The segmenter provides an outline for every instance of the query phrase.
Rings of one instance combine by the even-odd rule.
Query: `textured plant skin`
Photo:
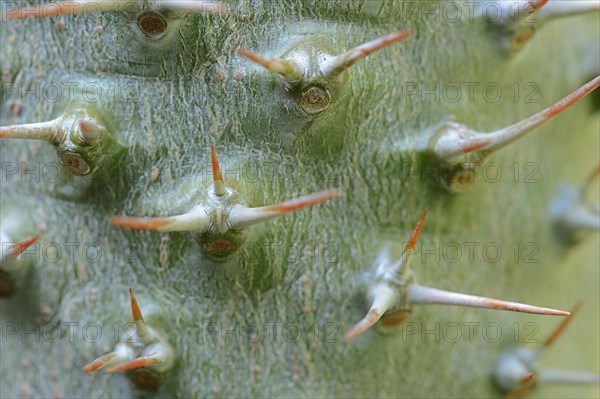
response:
[[[93,105],[128,154],[110,167],[91,176],[74,178],[64,171],[58,181],[2,171],[0,211],[2,229],[20,219],[17,240],[39,233],[39,255],[24,286],[12,297],[0,300],[0,322],[42,328],[52,322],[79,323],[72,340],[68,334],[55,341],[2,331],[0,397],[140,397],[123,375],[83,374],[81,367],[115,347],[115,322],[122,333],[131,316],[127,290],[133,287],[147,322],[167,332],[178,357],[169,379],[151,397],[263,396],[500,397],[491,381],[491,371],[503,347],[520,344],[530,331],[523,328],[530,321],[539,329],[532,339],[543,340],[559,321],[554,317],[436,306],[414,307],[410,322],[436,324],[480,322],[472,343],[464,326],[462,339],[455,343],[420,335],[367,333],[347,344],[342,336],[366,311],[364,276],[386,242],[399,255],[423,208],[430,209],[419,242],[433,248],[434,243],[496,242],[504,252],[499,262],[486,261],[478,249],[471,263],[465,251],[458,262],[417,252],[410,263],[416,277],[431,286],[568,310],[579,298],[585,301],[577,320],[539,364],[599,372],[600,301],[597,232],[568,249],[554,239],[547,209],[561,182],[579,185],[598,162],[600,116],[595,99],[589,97],[531,135],[487,158],[498,164],[504,176],[495,184],[479,178],[469,192],[455,196],[444,191],[425,173],[406,174],[408,163],[419,169],[425,157],[413,150],[437,124],[451,117],[476,130],[492,131],[534,114],[600,73],[598,13],[546,22],[517,54],[506,52],[483,19],[452,22],[417,5],[417,13],[407,14],[403,2],[276,2],[244,1],[230,3],[229,17],[183,15],[160,44],[148,43],[136,28],[136,13],[109,13],[56,18],[1,22],[2,125],[45,121],[59,116],[70,104],[65,100],[54,103],[13,93],[12,86],[76,81],[76,87],[122,87],[127,95],[114,96],[106,89]],[[223,177],[255,207],[338,186],[344,197],[271,221],[256,230],[245,250],[225,264],[204,258],[189,234],[124,230],[108,224],[113,215],[165,216],[185,212],[193,202],[193,188],[211,186],[210,145],[217,146]],[[272,74],[234,54],[239,46],[267,56],[280,56],[297,42],[311,40],[337,54],[381,35],[412,28],[416,34],[359,62],[346,72],[338,100],[317,117],[301,116],[284,107],[288,99]],[[486,101],[478,90],[470,103],[465,89],[461,103],[407,95],[402,82],[445,85],[449,82],[498,82],[504,95],[498,102]],[[54,148],[45,142],[4,141],[0,151],[2,165],[27,162],[30,169],[58,162]],[[599,397],[598,386],[539,385],[529,397]],[[263,338],[252,343],[242,334],[219,336],[236,325],[261,324]],[[481,327],[493,321],[502,328],[502,339],[494,344],[482,338]],[[99,342],[82,339],[82,327],[92,322],[103,327]],[[297,341],[280,335],[288,322],[303,328]],[[538,263],[525,263],[525,243],[536,243]],[[102,258],[92,261],[83,251],[90,242],[100,245]],[[537,103],[524,102],[526,83],[535,82]],[[535,163],[537,183],[524,183],[527,162]],[[50,262],[52,249],[42,250],[50,242],[62,249],[61,260]],[[522,247],[517,263],[509,247],[516,242]],[[206,330],[208,323],[218,323],[219,333],[211,336]],[[517,102],[510,88],[516,82],[521,91]],[[513,325],[519,322],[520,340],[515,343]],[[519,164],[519,182],[509,167]],[[18,115],[14,102],[23,99]]]

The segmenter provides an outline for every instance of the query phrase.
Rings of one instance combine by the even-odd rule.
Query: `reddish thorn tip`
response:
[[[216,181],[223,181],[219,163],[218,162],[216,151],[214,146],[215,145],[211,146],[211,156],[212,164],[213,180]]]
[[[114,352],[101,356],[82,368],[82,371],[85,373],[93,372],[96,371],[101,368],[108,362],[115,358],[117,356],[115,352]]]
[[[561,100],[541,112],[543,118],[548,119],[553,117],[559,114],[563,111],[567,109],[581,99],[594,90],[600,86],[600,76],[598,76],[593,79]]]
[[[313,205],[323,202],[336,197],[340,196],[342,192],[340,189],[332,189],[319,192],[302,197],[275,205],[262,208],[266,211],[273,211],[282,213],[286,213],[291,212]]]
[[[161,218],[134,218],[117,216],[113,216],[109,222],[115,226],[139,230],[151,230],[155,231],[168,224],[170,220]]]
[[[427,209],[426,207],[421,216],[406,245],[403,253],[405,253],[414,249],[417,240],[419,236],[426,216],[428,211],[428,207]]]
[[[72,14],[75,2],[69,2],[62,1],[58,2],[52,2],[44,5],[44,7],[39,5],[35,7],[22,9],[6,13],[1,16],[9,20],[21,20],[31,18],[49,17]]]
[[[537,307],[539,306],[517,304],[496,299],[490,298],[485,298],[485,302],[490,309],[494,309],[501,310],[518,312],[534,314],[546,315],[561,316],[569,316],[570,312],[559,310],[547,308]]]
[[[600,176],[600,163],[599,163],[592,172],[591,172],[586,181],[588,183],[584,184],[587,186],[591,185],[594,180],[598,177]]]
[[[528,385],[532,383],[535,379],[535,373],[531,372],[530,374],[522,379],[522,383],[526,385]]]
[[[531,6],[533,10],[537,10],[544,6],[550,0],[540,0],[536,1],[530,1],[530,6]]]
[[[553,344],[564,332],[574,317],[578,312],[583,304],[583,300],[579,300],[574,306],[570,312],[570,315],[563,320],[555,329],[546,340],[543,344],[544,349],[545,348]]]
[[[349,330],[344,337],[344,339],[346,342],[351,340],[363,333],[377,323],[381,316],[376,309],[371,309],[363,319]]]
[[[10,251],[9,249],[9,254],[14,257],[18,256],[19,255],[36,242],[39,238],[39,236],[35,235],[23,241],[13,244],[12,245]]]
[[[97,370],[101,367],[103,363],[97,360],[96,360],[91,363],[83,367],[82,370],[85,373],[93,372]]]
[[[244,49],[240,48],[239,47],[236,51],[237,54],[249,60],[264,66],[268,68],[268,63],[266,59],[263,57],[259,55]]]
[[[470,153],[481,149],[485,147],[493,140],[489,139],[477,139],[475,140],[469,140],[464,143],[460,145],[464,153]]]
[[[140,357],[140,358],[114,366],[106,370],[109,373],[120,372],[139,368],[154,365],[161,362],[156,359],[145,357]]]
[[[141,311],[135,297],[132,289],[130,287],[129,291],[130,295],[132,312],[134,322],[135,321],[144,321],[142,315]]]

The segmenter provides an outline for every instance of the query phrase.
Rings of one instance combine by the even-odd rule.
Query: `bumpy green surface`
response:
[[[17,295],[0,301],[2,322],[38,330],[39,335],[2,335],[0,395],[4,397],[139,397],[122,375],[83,374],[80,367],[115,347],[115,323],[122,329],[131,318],[127,290],[132,286],[148,322],[167,331],[179,358],[169,381],[153,397],[270,396],[498,397],[489,374],[503,346],[515,344],[513,323],[518,322],[521,342],[534,327],[539,341],[559,322],[558,318],[449,307],[416,307],[410,320],[420,333],[384,336],[372,330],[350,343],[342,342],[344,332],[364,315],[363,279],[386,240],[401,249],[425,206],[430,210],[419,242],[429,248],[440,242],[441,259],[418,251],[410,263],[421,284],[568,310],[581,297],[586,304],[563,338],[541,360],[539,365],[599,371],[599,238],[593,234],[567,251],[552,237],[547,207],[561,181],[579,184],[598,161],[600,114],[593,99],[587,99],[532,135],[487,159],[498,164],[503,176],[495,184],[480,177],[470,192],[455,197],[437,188],[428,175],[404,173],[409,164],[419,171],[422,158],[412,150],[432,126],[451,116],[479,131],[491,131],[528,116],[572,91],[600,72],[598,15],[578,16],[544,24],[519,54],[504,53],[484,20],[450,22],[437,12],[426,13],[423,5],[411,16],[400,1],[232,2],[229,17],[182,16],[160,44],[148,43],[135,25],[135,14],[113,13],[63,18],[65,30],[57,29],[56,19],[1,23],[2,125],[50,120],[72,105],[63,100],[56,103],[12,93],[7,86],[73,82],[76,88],[106,88],[95,104],[128,154],[114,168],[91,177],[73,178],[63,171],[61,181],[2,171],[1,200],[2,229],[17,219],[23,235],[41,232],[37,262],[25,286]],[[210,186],[209,145],[217,147],[226,182],[236,185],[251,206],[273,203],[330,187],[342,187],[345,196],[269,223],[256,229],[247,250],[227,264],[205,260],[188,234],[128,231],[109,225],[111,215],[169,216],[188,209],[193,188]],[[348,70],[339,100],[315,120],[286,111],[284,95],[271,75],[233,53],[240,46],[269,56],[284,54],[295,42],[313,40],[338,53],[378,36],[411,27],[417,34],[376,54]],[[53,147],[41,142],[2,141],[1,164],[27,162],[29,169],[57,162]],[[461,102],[407,95],[403,81],[432,86],[457,82],[463,90]],[[545,386],[533,391],[530,397],[599,397],[598,387]],[[503,96],[498,102],[487,101],[479,88],[469,102],[466,82],[499,83]],[[443,330],[450,322],[464,326],[458,342],[421,335],[423,324]],[[92,321],[102,328],[102,337],[96,344],[82,337],[82,328]],[[486,260],[480,248],[494,242],[504,251],[497,263]],[[497,322],[503,337],[495,343],[481,335],[483,325]],[[65,334],[59,339],[43,328],[50,322],[62,323]],[[251,343],[243,328],[262,325],[260,339]],[[480,242],[471,262],[463,242]],[[451,243],[458,243],[464,251],[454,264]],[[465,322],[479,323],[472,343]],[[207,335],[207,323],[218,323],[219,334]],[[289,322],[303,330],[296,340],[293,327],[283,334]],[[76,322],[73,340],[66,332],[68,322]],[[60,259],[53,263],[52,245],[61,249]],[[20,114],[14,114],[14,101],[22,100]],[[237,337],[224,334],[238,323]],[[123,89],[120,97],[109,94],[117,85]],[[515,263],[512,244],[522,247]],[[520,173],[517,181],[511,167],[516,161]],[[532,170],[537,183],[523,181]],[[538,88],[527,102],[531,82]]]

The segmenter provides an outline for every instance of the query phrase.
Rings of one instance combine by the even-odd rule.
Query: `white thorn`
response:
[[[114,352],[104,355],[96,359],[84,367],[83,370],[85,372],[91,372],[114,366],[115,365],[133,360],[135,357],[135,353],[133,349],[125,344],[119,343],[116,347]]]
[[[411,30],[407,30],[408,31],[395,32],[379,38],[375,39],[349,50],[342,54],[328,60],[326,64],[322,68],[323,75],[329,78],[333,78],[339,75],[358,61],[365,58],[374,52],[379,50],[407,37],[411,36],[414,32]]]
[[[396,305],[399,299],[399,295],[397,291],[385,284],[379,284],[371,290],[373,302],[366,316],[346,333],[344,339],[348,341],[358,336],[376,324],[385,313]]]
[[[239,55],[263,67],[269,71],[280,75],[288,81],[291,82],[298,82],[303,78],[302,70],[294,61],[277,58],[272,58],[264,57],[258,54],[240,48],[236,51]]]
[[[323,202],[341,195],[341,190],[337,189],[331,189],[304,196],[275,205],[253,208],[249,208],[238,205],[232,208],[230,215],[230,222],[232,227],[237,228],[244,228],[279,217],[303,208]]]
[[[208,14],[223,15],[228,13],[229,9],[227,5],[219,1],[203,0],[167,0],[163,1],[159,1],[165,8],[192,12],[200,14]]]
[[[472,130],[461,124],[453,123],[448,123],[444,133],[434,145],[433,152],[439,157],[446,160],[475,151],[493,151],[504,147],[522,137],[551,120],[586,96],[600,85],[600,75],[554,104],[532,116],[505,128],[489,133],[480,133]]]
[[[135,334],[142,343],[147,344],[155,340],[153,335],[150,331],[143,318],[141,310],[136,299],[132,289],[129,289],[133,321],[136,326]]]
[[[209,227],[209,218],[207,212],[203,207],[198,206],[193,208],[190,212],[176,216],[160,218],[128,217],[115,216],[111,219],[111,223],[116,226],[140,230],[147,230],[169,232],[180,232],[189,231],[193,232],[204,231]]]
[[[600,384],[600,375],[598,374],[587,372],[550,369],[542,369],[538,375],[538,380],[541,381],[553,383],[567,383],[590,384]]]
[[[213,188],[215,195],[220,196],[218,197],[224,196],[227,192],[226,188],[221,172],[219,163],[217,157],[215,147],[211,145],[211,159],[213,178]]]
[[[539,10],[539,17],[542,19],[548,19],[568,16],[590,12],[596,12],[600,10],[600,2],[596,0],[579,0],[561,1],[553,0]]]
[[[156,342],[144,347],[139,357],[118,364],[111,367],[107,370],[108,373],[121,372],[146,367],[152,368],[155,371],[160,373],[165,372],[172,368],[175,362],[175,352],[169,343],[159,337],[156,337]]]
[[[593,213],[582,207],[579,207],[570,211],[563,217],[563,221],[567,223],[570,227],[574,228],[578,228],[591,230],[596,231],[600,231],[600,214]]]
[[[551,106],[540,112],[528,118],[510,126],[492,133],[487,134],[481,139],[491,139],[490,144],[486,145],[483,149],[491,151],[501,148],[515,141],[530,132],[548,122],[589,94],[600,85],[600,75]]]
[[[5,126],[0,127],[0,138],[28,139],[35,140],[42,140],[47,141],[53,144],[57,144],[61,139],[64,134],[62,123],[64,118],[63,116],[50,121],[35,123],[15,125]]]
[[[470,295],[441,290],[423,286],[416,284],[412,284],[407,288],[408,294],[408,299],[411,304],[431,304],[452,305],[500,310],[520,312],[535,314],[547,315],[568,316],[569,312],[547,308],[489,298]]]
[[[150,345],[144,349],[143,353],[155,358],[160,361],[155,367],[156,372],[165,372],[172,368],[175,362],[175,352],[172,346],[165,341]]]
[[[541,7],[542,11],[547,1],[518,0],[516,1],[501,1],[497,2],[487,1],[482,3],[479,7],[479,15],[487,19],[492,23],[496,25],[506,27],[517,24],[530,16],[539,12]],[[489,7],[489,3],[493,3],[494,7]]]

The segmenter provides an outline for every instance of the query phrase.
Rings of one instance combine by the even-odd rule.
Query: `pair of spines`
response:
[[[499,358],[494,368],[493,377],[498,389],[507,394],[509,398],[522,398],[529,393],[534,384],[541,383],[596,384],[600,384],[600,375],[588,372],[540,368],[536,364],[540,357],[564,332],[581,307],[581,300],[572,309],[569,316],[564,319],[538,348],[532,349],[520,347],[504,351]]]
[[[398,313],[407,312],[412,304],[429,304],[452,305],[510,311],[544,315],[568,316],[569,312],[565,311],[513,302],[447,291],[424,286],[416,283],[412,275],[407,269],[407,264],[413,251],[420,233],[427,213],[427,208],[422,214],[404,249],[401,257],[397,262],[383,261],[371,276],[367,292],[367,297],[370,302],[370,307],[365,317],[347,332],[344,339],[351,340],[375,325],[380,319],[384,327],[391,327],[403,319],[398,317]]]
[[[108,130],[106,124],[93,107],[88,106],[84,107],[76,106],[51,121],[18,125],[0,126],[0,139],[21,139],[40,140],[48,142],[55,147],[60,163],[75,176],[85,176],[92,173],[105,164],[125,148],[117,143],[114,137]]]
[[[436,162],[446,165],[449,172],[440,176],[442,185],[452,192],[464,192],[473,184],[473,179],[461,180],[459,176],[466,164],[477,164],[481,162],[491,153],[507,146],[550,121],[585,97],[600,86],[600,76],[599,75],[554,104],[528,118],[502,129],[487,133],[478,132],[462,124],[454,122],[447,122],[434,129],[427,142],[416,149],[432,154]]]
[[[168,373],[174,367],[176,360],[176,353],[164,332],[160,331],[148,326],[143,316],[132,289],[129,289],[132,315],[135,330],[133,336],[128,336],[124,341],[117,344],[114,351],[100,357],[83,367],[83,372],[87,373],[105,369],[108,373],[127,372],[130,379],[138,388],[146,390],[156,390]]]
[[[462,192],[469,188],[470,184],[465,185],[456,177],[462,170],[461,165],[466,163],[481,162],[489,153],[498,150],[523,137],[551,120],[575,104],[597,88],[600,84],[600,75],[593,79],[556,103],[528,118],[502,129],[488,133],[480,133],[459,123],[449,122],[436,129],[426,144],[417,148],[417,150],[430,153],[440,162],[448,165],[454,172],[443,176],[442,184],[452,192]],[[105,154],[99,154],[119,147],[106,129],[105,124],[98,117],[94,117],[86,110],[76,109],[53,120],[46,122],[0,127],[0,138],[30,139],[47,141],[56,146],[61,161],[74,175],[86,175],[97,169]],[[363,54],[359,51],[354,50],[350,53]]]
[[[583,13],[596,12],[600,11],[600,5],[597,1],[577,0],[564,1],[560,0],[535,0],[497,1],[490,0],[476,3],[479,17],[487,21],[498,36],[499,43],[503,50],[510,53],[515,53],[522,49],[532,38],[535,31],[544,23],[554,19]]]
[[[116,226],[134,229],[170,232],[190,232],[207,256],[217,259],[224,259],[238,250],[243,243],[245,231],[253,225],[283,216],[289,213],[323,202],[341,195],[341,191],[337,189],[330,189],[273,205],[258,207],[248,207],[242,204],[236,192],[226,186],[221,171],[214,146],[211,150],[213,176],[213,185],[204,195],[206,200],[197,204],[184,214],[159,218],[114,216],[110,222]]]
[[[392,33],[375,39],[358,46],[339,55],[332,55],[325,60],[320,66],[319,71],[322,78],[332,81],[353,65],[360,60],[365,58],[373,53],[399,41],[408,38],[414,34],[414,30],[406,30]],[[308,65],[303,65],[292,59],[289,60],[275,57],[265,57],[247,50],[241,48],[236,51],[239,55],[263,67],[269,71],[278,74],[291,84],[295,83],[303,79],[310,78],[305,75]]]
[[[600,202],[590,206],[586,204],[585,196],[594,182],[597,181],[600,174],[600,163],[590,174],[584,183],[579,187],[574,187],[570,185],[562,185],[559,192],[550,205],[550,216],[556,237],[564,243],[569,245],[577,243],[581,238],[583,232],[588,231],[600,231]]]

